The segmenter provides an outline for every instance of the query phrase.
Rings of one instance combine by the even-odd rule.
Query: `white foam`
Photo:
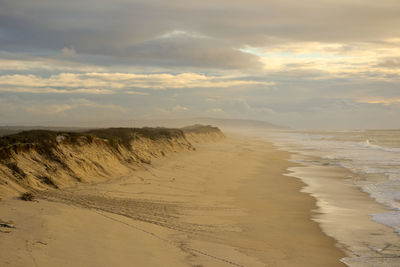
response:
[[[378,150],[386,151],[389,152],[400,153],[400,149],[398,148],[393,148],[383,147],[375,144],[371,144],[370,140],[366,139],[365,142],[360,143],[361,145],[362,146],[373,149]]]
[[[392,228],[399,234],[400,234],[400,219],[399,221],[400,215],[400,211],[392,211],[394,212],[389,212],[385,213],[377,214],[372,215],[373,220],[377,222],[388,226]]]
[[[364,132],[357,132],[355,136],[351,131],[343,132],[337,134],[333,132],[324,134],[317,134],[301,132],[281,132],[274,134],[267,134],[269,141],[271,137],[278,142],[275,144],[287,150],[309,156],[316,156],[322,159],[319,163],[314,160],[309,160],[306,158],[296,160],[300,163],[306,163],[309,165],[339,165],[348,169],[360,176],[363,180],[354,180],[353,182],[379,203],[384,204],[394,211],[372,215],[374,221],[392,228],[400,235],[400,136],[399,132],[379,134],[377,134],[373,140],[368,137],[372,133]],[[364,265],[366,261],[356,261],[345,259],[345,263],[352,262],[361,262],[361,265],[351,264],[353,266],[370,266]],[[387,147],[391,143],[397,145],[397,147]],[[400,249],[396,255],[400,260]],[[387,265],[390,266],[400,266],[400,265]],[[383,138],[389,138],[387,141]],[[379,145],[386,144],[386,146]]]

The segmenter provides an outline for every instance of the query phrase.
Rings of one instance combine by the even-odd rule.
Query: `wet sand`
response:
[[[399,266],[400,260],[397,254],[400,248],[400,244],[398,236],[391,228],[373,221],[371,215],[386,212],[391,212],[389,208],[375,202],[372,198],[353,183],[353,180],[360,178],[357,175],[339,166],[304,166],[289,168],[291,176],[298,177],[308,185],[301,190],[310,194],[316,198],[319,214],[314,215],[314,220],[318,222],[325,233],[337,239],[343,249],[349,256],[342,260],[350,266]],[[302,158],[299,154],[293,158]]]
[[[288,162],[289,153],[277,150],[269,143],[253,140],[236,138],[214,143],[198,145],[196,152],[180,152],[156,161],[129,175],[98,184],[84,185],[73,188],[43,192],[37,202],[25,202],[18,200],[5,200],[0,203],[0,219],[14,221],[17,228],[0,233],[0,266],[298,266],[345,266],[339,260],[346,256],[335,244],[335,240],[324,234],[318,224],[311,219],[317,203],[309,194],[299,192],[304,185],[299,179],[284,175],[287,168],[295,164]]]

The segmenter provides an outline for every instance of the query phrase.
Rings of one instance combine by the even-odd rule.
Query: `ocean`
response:
[[[257,136],[273,142],[279,149],[294,152],[291,161],[302,165],[288,170],[288,175],[302,179],[308,185],[302,190],[316,197],[318,209],[312,218],[319,223],[323,231],[337,240],[340,246],[348,252],[349,256],[341,260],[349,266],[400,266],[400,130],[314,131],[289,131],[257,132]]]

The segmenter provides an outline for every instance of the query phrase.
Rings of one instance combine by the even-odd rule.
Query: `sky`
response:
[[[189,1],[177,0],[162,1],[158,0],[0,0],[0,125],[55,125],[102,121],[208,117],[250,119],[261,120],[295,128],[317,128],[338,129],[361,128],[400,128],[400,1],[396,0],[216,0]]]

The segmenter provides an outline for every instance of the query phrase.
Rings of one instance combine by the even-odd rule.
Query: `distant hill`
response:
[[[139,120],[129,122],[132,124],[140,127],[145,126],[149,126],[153,127],[157,126],[172,127],[183,127],[187,125],[197,124],[217,126],[223,130],[234,130],[238,129],[243,130],[250,129],[248,130],[265,129],[286,129],[288,128],[277,125],[268,122],[255,120],[237,119],[228,119],[214,118],[200,117],[198,118],[180,119],[158,120]]]
[[[56,127],[36,126],[0,126],[0,137],[3,136],[14,134],[24,131],[37,130],[41,130],[60,131],[67,131],[76,132],[88,130],[90,128],[76,127]]]
[[[210,118],[198,118],[200,124],[210,124],[223,128],[241,128],[262,129],[284,129],[287,127],[284,127],[264,121],[255,120],[237,119],[230,119]]]
[[[81,132],[91,129],[107,127],[162,127],[179,128],[196,124],[218,126],[222,131],[251,130],[260,130],[273,129],[277,130],[282,129],[288,129],[284,127],[267,122],[257,120],[235,119],[210,118],[206,117],[197,117],[199,118],[176,119],[154,120],[118,120],[102,121],[80,122],[75,123],[71,122],[63,124],[65,126],[0,126],[0,136],[18,133],[19,132],[37,129],[44,130]]]

